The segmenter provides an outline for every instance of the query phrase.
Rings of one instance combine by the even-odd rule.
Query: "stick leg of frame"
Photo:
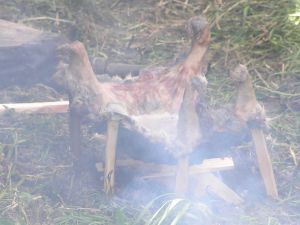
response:
[[[255,129],[251,129],[252,136],[256,151],[257,158],[261,175],[263,179],[265,186],[267,194],[274,198],[278,198],[278,194],[277,187],[273,171],[272,164],[269,153],[267,147],[264,134],[262,130],[261,129],[257,129],[253,128]]]
[[[105,162],[104,183],[104,188],[106,193],[110,195],[114,194],[115,180],[115,170],[116,154],[116,150],[117,138],[118,134],[119,120],[110,119],[107,123],[107,139],[105,153]]]

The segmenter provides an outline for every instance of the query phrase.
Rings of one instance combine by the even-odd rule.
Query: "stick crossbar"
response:
[[[65,113],[69,112],[69,101],[57,101],[55,102],[44,102],[24,103],[18,103],[0,104],[0,115],[6,112],[13,111],[19,113],[40,113],[44,114],[51,113]]]
[[[57,101],[55,102],[46,102],[24,103],[20,103],[0,104],[0,116],[11,111],[11,110],[18,113],[39,113],[44,114],[53,113],[51,114],[60,113],[69,113],[69,101]],[[176,176],[177,172],[177,166],[171,165],[151,163],[147,163],[142,161],[129,159],[130,160],[116,160],[116,167],[124,167],[141,168],[148,174],[142,177],[144,179],[156,179]],[[192,165],[187,167],[187,176],[208,176],[205,174],[211,174],[213,172],[234,169],[234,164],[232,158],[216,158],[204,160],[201,164]],[[240,197],[223,183],[215,178],[211,184],[214,188],[213,191],[226,201],[236,204],[243,202]],[[112,194],[114,191],[114,171],[115,167],[109,164],[105,165],[102,163],[96,163],[97,171],[105,173],[105,188],[106,192]],[[111,153],[111,147],[108,146],[107,153]],[[111,158],[108,154],[109,158],[115,159],[115,156]],[[110,162],[107,158],[105,162]],[[202,186],[206,188],[208,184]],[[205,183],[209,181],[205,179]]]
[[[176,165],[171,165],[151,163],[147,163],[139,160],[134,160],[128,159],[130,160],[116,160],[116,167],[130,167],[135,168],[140,167],[145,170],[152,171],[155,173],[148,175],[142,177],[146,179],[175,176],[176,172]],[[234,163],[231,157],[224,158],[219,158],[207,159],[202,162],[202,164],[198,164],[189,166],[189,175],[195,175],[201,173],[213,172],[225,170],[229,170],[234,168]],[[98,172],[104,172],[104,166],[101,162],[96,164]]]

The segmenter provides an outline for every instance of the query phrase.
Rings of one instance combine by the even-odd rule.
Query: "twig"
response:
[[[57,21],[67,23],[74,25],[75,25],[75,22],[73,21],[68,20],[64,19],[61,19],[49,17],[44,16],[42,17],[35,17],[27,18],[17,21],[21,23],[26,22],[34,21],[39,20],[48,20],[56,22],[59,22]]]
[[[67,101],[58,101],[56,102],[45,102],[25,103],[5,104],[0,104],[0,115],[5,112],[7,112],[11,110],[20,113],[64,113],[68,112],[68,108],[69,102]]]

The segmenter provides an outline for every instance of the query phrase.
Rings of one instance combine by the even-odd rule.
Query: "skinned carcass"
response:
[[[70,97],[71,125],[71,136],[75,137],[72,141],[73,148],[75,152],[79,152],[79,137],[78,128],[81,114],[89,113],[95,117],[111,120],[121,120],[123,124],[131,129],[138,130],[148,137],[166,144],[167,148],[176,158],[180,158],[181,172],[180,179],[184,179],[187,168],[188,162],[187,156],[200,141],[202,136],[199,124],[199,119],[196,111],[197,97],[203,95],[207,83],[203,72],[206,68],[204,57],[210,41],[210,32],[209,25],[204,17],[194,17],[188,21],[188,30],[192,38],[192,47],[190,52],[186,59],[179,65],[169,68],[164,68],[143,71],[137,78],[133,78],[122,80],[113,80],[105,82],[99,82],[94,74],[84,47],[80,42],[76,42],[69,45],[62,46],[59,50],[61,56],[61,60],[58,71],[55,77],[58,82],[63,85],[68,92]],[[112,141],[110,149],[115,147],[115,141]],[[116,129],[116,123],[110,128]],[[108,124],[108,136],[110,127]],[[179,181],[183,184],[187,183]]]
[[[189,169],[189,156],[197,145],[209,138],[211,133],[217,132],[230,131],[236,132],[247,127],[248,120],[253,118],[246,115],[250,110],[243,105],[239,108],[239,99],[235,108],[224,108],[220,110],[208,110],[204,101],[207,82],[204,75],[207,65],[205,57],[210,40],[210,32],[209,25],[204,17],[199,16],[188,20],[188,30],[192,38],[192,47],[186,59],[178,65],[168,68],[158,68],[141,71],[139,76],[134,78],[130,77],[123,79],[114,78],[99,81],[94,73],[86,51],[82,43],[77,42],[59,47],[60,63],[54,79],[68,91],[70,104],[70,123],[71,147],[76,158],[80,158],[80,126],[83,116],[89,115],[89,118],[107,120],[107,134],[104,185],[107,192],[113,192],[114,188],[115,161],[116,155],[116,145],[119,123],[127,128],[138,132],[154,142],[164,143],[168,152],[178,161],[176,181],[176,193],[183,193],[187,190]],[[223,186],[224,195],[231,195],[235,202],[240,202],[240,198]],[[212,174],[208,174],[209,178],[213,184],[221,185]],[[243,92],[238,94],[242,96]]]

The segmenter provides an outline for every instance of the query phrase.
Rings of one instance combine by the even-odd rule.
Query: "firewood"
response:
[[[149,163],[138,160],[128,159],[126,160],[116,160],[116,167],[128,167],[137,170],[141,171],[141,173],[146,175],[141,176],[144,179],[153,179],[158,178],[176,176],[177,166],[165,164]],[[232,158],[215,158],[213,159],[208,159],[204,160],[201,164],[190,165],[188,171],[190,176],[197,175],[201,173],[214,172],[233,169],[234,165]],[[100,162],[96,164],[97,172],[104,172],[104,164]]]
[[[197,177],[196,192],[198,196],[200,196],[207,192],[211,192],[215,194],[227,202],[230,203],[237,205],[242,203],[243,201],[244,200],[229,187],[221,181],[221,180],[211,173],[202,173]]]
[[[139,160],[128,159],[124,160],[116,160],[116,166],[119,167],[127,167],[135,169],[139,169],[143,171],[143,170],[148,171],[153,171],[157,172],[162,170],[167,171],[171,171],[175,172],[175,167],[170,165],[159,164],[155,163],[150,163]],[[98,162],[96,165],[97,171],[100,172],[104,172],[104,163]]]

